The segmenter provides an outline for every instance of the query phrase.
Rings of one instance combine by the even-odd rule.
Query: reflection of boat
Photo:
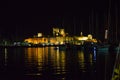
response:
[[[104,45],[97,45],[97,51],[100,52],[108,52],[109,50],[110,45],[106,44]]]
[[[112,44],[108,45],[110,44],[105,44],[103,45],[98,45],[97,47],[97,51],[100,52],[105,52],[114,51],[118,51],[119,47],[119,45]]]

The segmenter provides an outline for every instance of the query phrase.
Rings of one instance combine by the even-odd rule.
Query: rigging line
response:
[[[117,50],[117,52],[115,62],[113,70],[112,76],[111,80],[112,80],[115,74],[114,73],[115,68],[117,67],[117,63],[119,59],[120,60],[119,56],[120,54],[119,55],[120,51],[120,42]],[[118,64],[119,64],[119,63],[118,62]]]
[[[108,43],[110,36],[110,28],[111,16],[110,12],[111,10],[111,0],[109,0],[108,4],[109,2],[108,6],[108,10],[107,23],[107,32],[108,30],[107,39],[107,43]]]
[[[117,29],[118,25],[118,10],[117,5],[115,6],[116,10],[116,40],[117,42],[117,37],[118,29],[117,31],[118,27]]]

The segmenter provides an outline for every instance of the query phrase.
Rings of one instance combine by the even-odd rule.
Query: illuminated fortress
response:
[[[25,39],[24,42],[26,42],[33,45],[63,45],[67,43],[77,45],[83,45],[85,41],[86,42],[90,42],[97,43],[97,40],[93,38],[91,34],[90,34],[87,36],[83,36],[83,34],[81,31],[80,36],[70,36],[69,34],[69,37],[67,32],[66,34],[64,29],[57,28],[53,28],[53,36],[46,36],[48,37],[43,36],[43,34],[42,33],[38,33],[37,36],[33,36],[35,37]]]

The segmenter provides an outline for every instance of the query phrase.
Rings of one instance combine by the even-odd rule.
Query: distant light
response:
[[[92,39],[92,35],[90,33],[88,36],[88,39]]]
[[[83,36],[83,33],[81,31],[80,35]]]
[[[42,33],[38,33],[38,37],[42,37]]]
[[[58,45],[60,43],[58,41],[54,44]]]
[[[105,39],[109,38],[108,37],[108,30],[105,30]]]
[[[58,36],[58,33],[56,33],[56,36]]]
[[[60,34],[63,36],[65,36],[65,33],[64,29],[60,29]]]
[[[65,44],[62,42],[60,42],[60,44]]]
[[[89,38],[87,37],[79,37],[78,40],[87,40]]]
[[[41,44],[44,46],[45,46],[45,43]]]

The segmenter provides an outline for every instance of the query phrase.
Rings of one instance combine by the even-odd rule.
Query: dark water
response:
[[[95,50],[91,52],[90,51],[74,50],[55,50],[54,47],[45,47],[41,48],[0,48],[0,80],[110,80],[110,79],[112,72],[113,65],[116,53],[112,52],[107,53],[101,52],[96,52]]]

